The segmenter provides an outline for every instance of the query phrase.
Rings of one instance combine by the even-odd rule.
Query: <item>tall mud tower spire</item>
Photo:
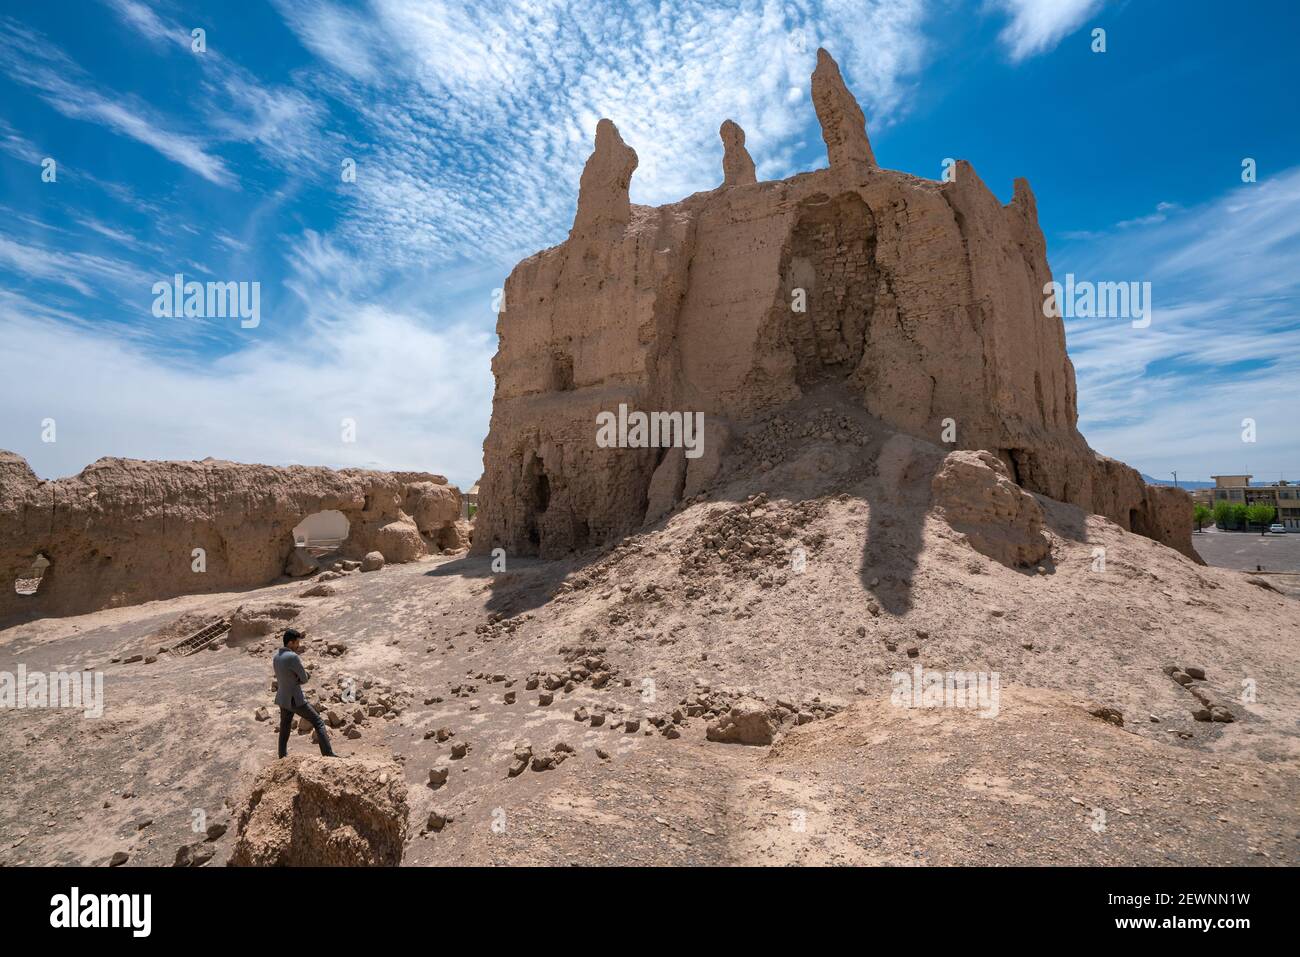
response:
[[[610,230],[620,233],[630,220],[631,208],[629,193],[631,178],[638,164],[637,152],[625,144],[615,124],[608,119],[601,119],[597,126],[594,150],[586,163],[581,177],[577,210],[571,235],[585,235]]]
[[[755,165],[745,146],[745,134],[742,128],[731,119],[724,121],[719,131],[724,147],[723,167],[724,171],[724,186],[748,185],[757,182]]]
[[[867,136],[865,117],[856,99],[846,86],[837,63],[825,49],[818,48],[817,65],[812,75],[812,99],[826,145],[831,169],[860,174],[878,166]]]

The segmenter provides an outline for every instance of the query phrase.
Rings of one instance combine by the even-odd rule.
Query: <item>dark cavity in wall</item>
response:
[[[789,241],[782,286],[786,300],[779,306],[789,315],[785,331],[796,362],[796,382],[802,387],[849,376],[862,360],[879,276],[876,260],[876,222],[868,205],[856,194],[846,193],[832,199],[820,194],[804,201]]]
[[[539,523],[539,517],[545,514],[550,505],[551,491],[550,482],[545,470],[544,461],[534,453],[528,459],[524,469],[525,505],[525,527],[527,539],[531,547],[540,550],[541,544],[541,529]]]
[[[572,391],[574,387],[574,364],[572,355],[558,351],[552,354],[551,374],[553,391]]]

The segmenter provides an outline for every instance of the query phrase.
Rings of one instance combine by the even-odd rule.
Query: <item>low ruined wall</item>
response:
[[[222,461],[162,462],[109,458],[99,460],[74,477],[41,482],[20,456],[0,451],[0,570],[5,584],[0,601],[0,618],[23,612],[44,616],[72,614],[183,594],[267,585],[281,576],[294,547],[292,529],[308,515],[332,508],[349,520],[349,534],[342,547],[343,555],[358,558],[375,549],[393,563],[464,545],[455,523],[461,511],[460,493],[441,476],[425,473],[389,473],[369,470],[249,465]],[[35,596],[16,595],[12,582],[27,575],[37,554],[51,561]],[[195,571],[195,549],[203,549],[204,571]]]

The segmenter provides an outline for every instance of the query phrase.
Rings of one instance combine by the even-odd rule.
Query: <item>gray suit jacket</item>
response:
[[[287,647],[281,647],[277,651],[273,660],[273,666],[277,682],[276,703],[279,707],[289,710],[293,710],[305,704],[306,699],[301,686],[310,679],[299,656]]]

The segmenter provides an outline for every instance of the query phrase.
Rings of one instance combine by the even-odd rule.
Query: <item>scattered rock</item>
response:
[[[1119,727],[1124,727],[1124,721],[1122,713],[1119,709],[1108,706],[1094,706],[1089,709],[1089,714]]]
[[[203,841],[178,847],[173,866],[178,867],[196,867],[203,866],[215,856],[216,850],[211,844]]]

